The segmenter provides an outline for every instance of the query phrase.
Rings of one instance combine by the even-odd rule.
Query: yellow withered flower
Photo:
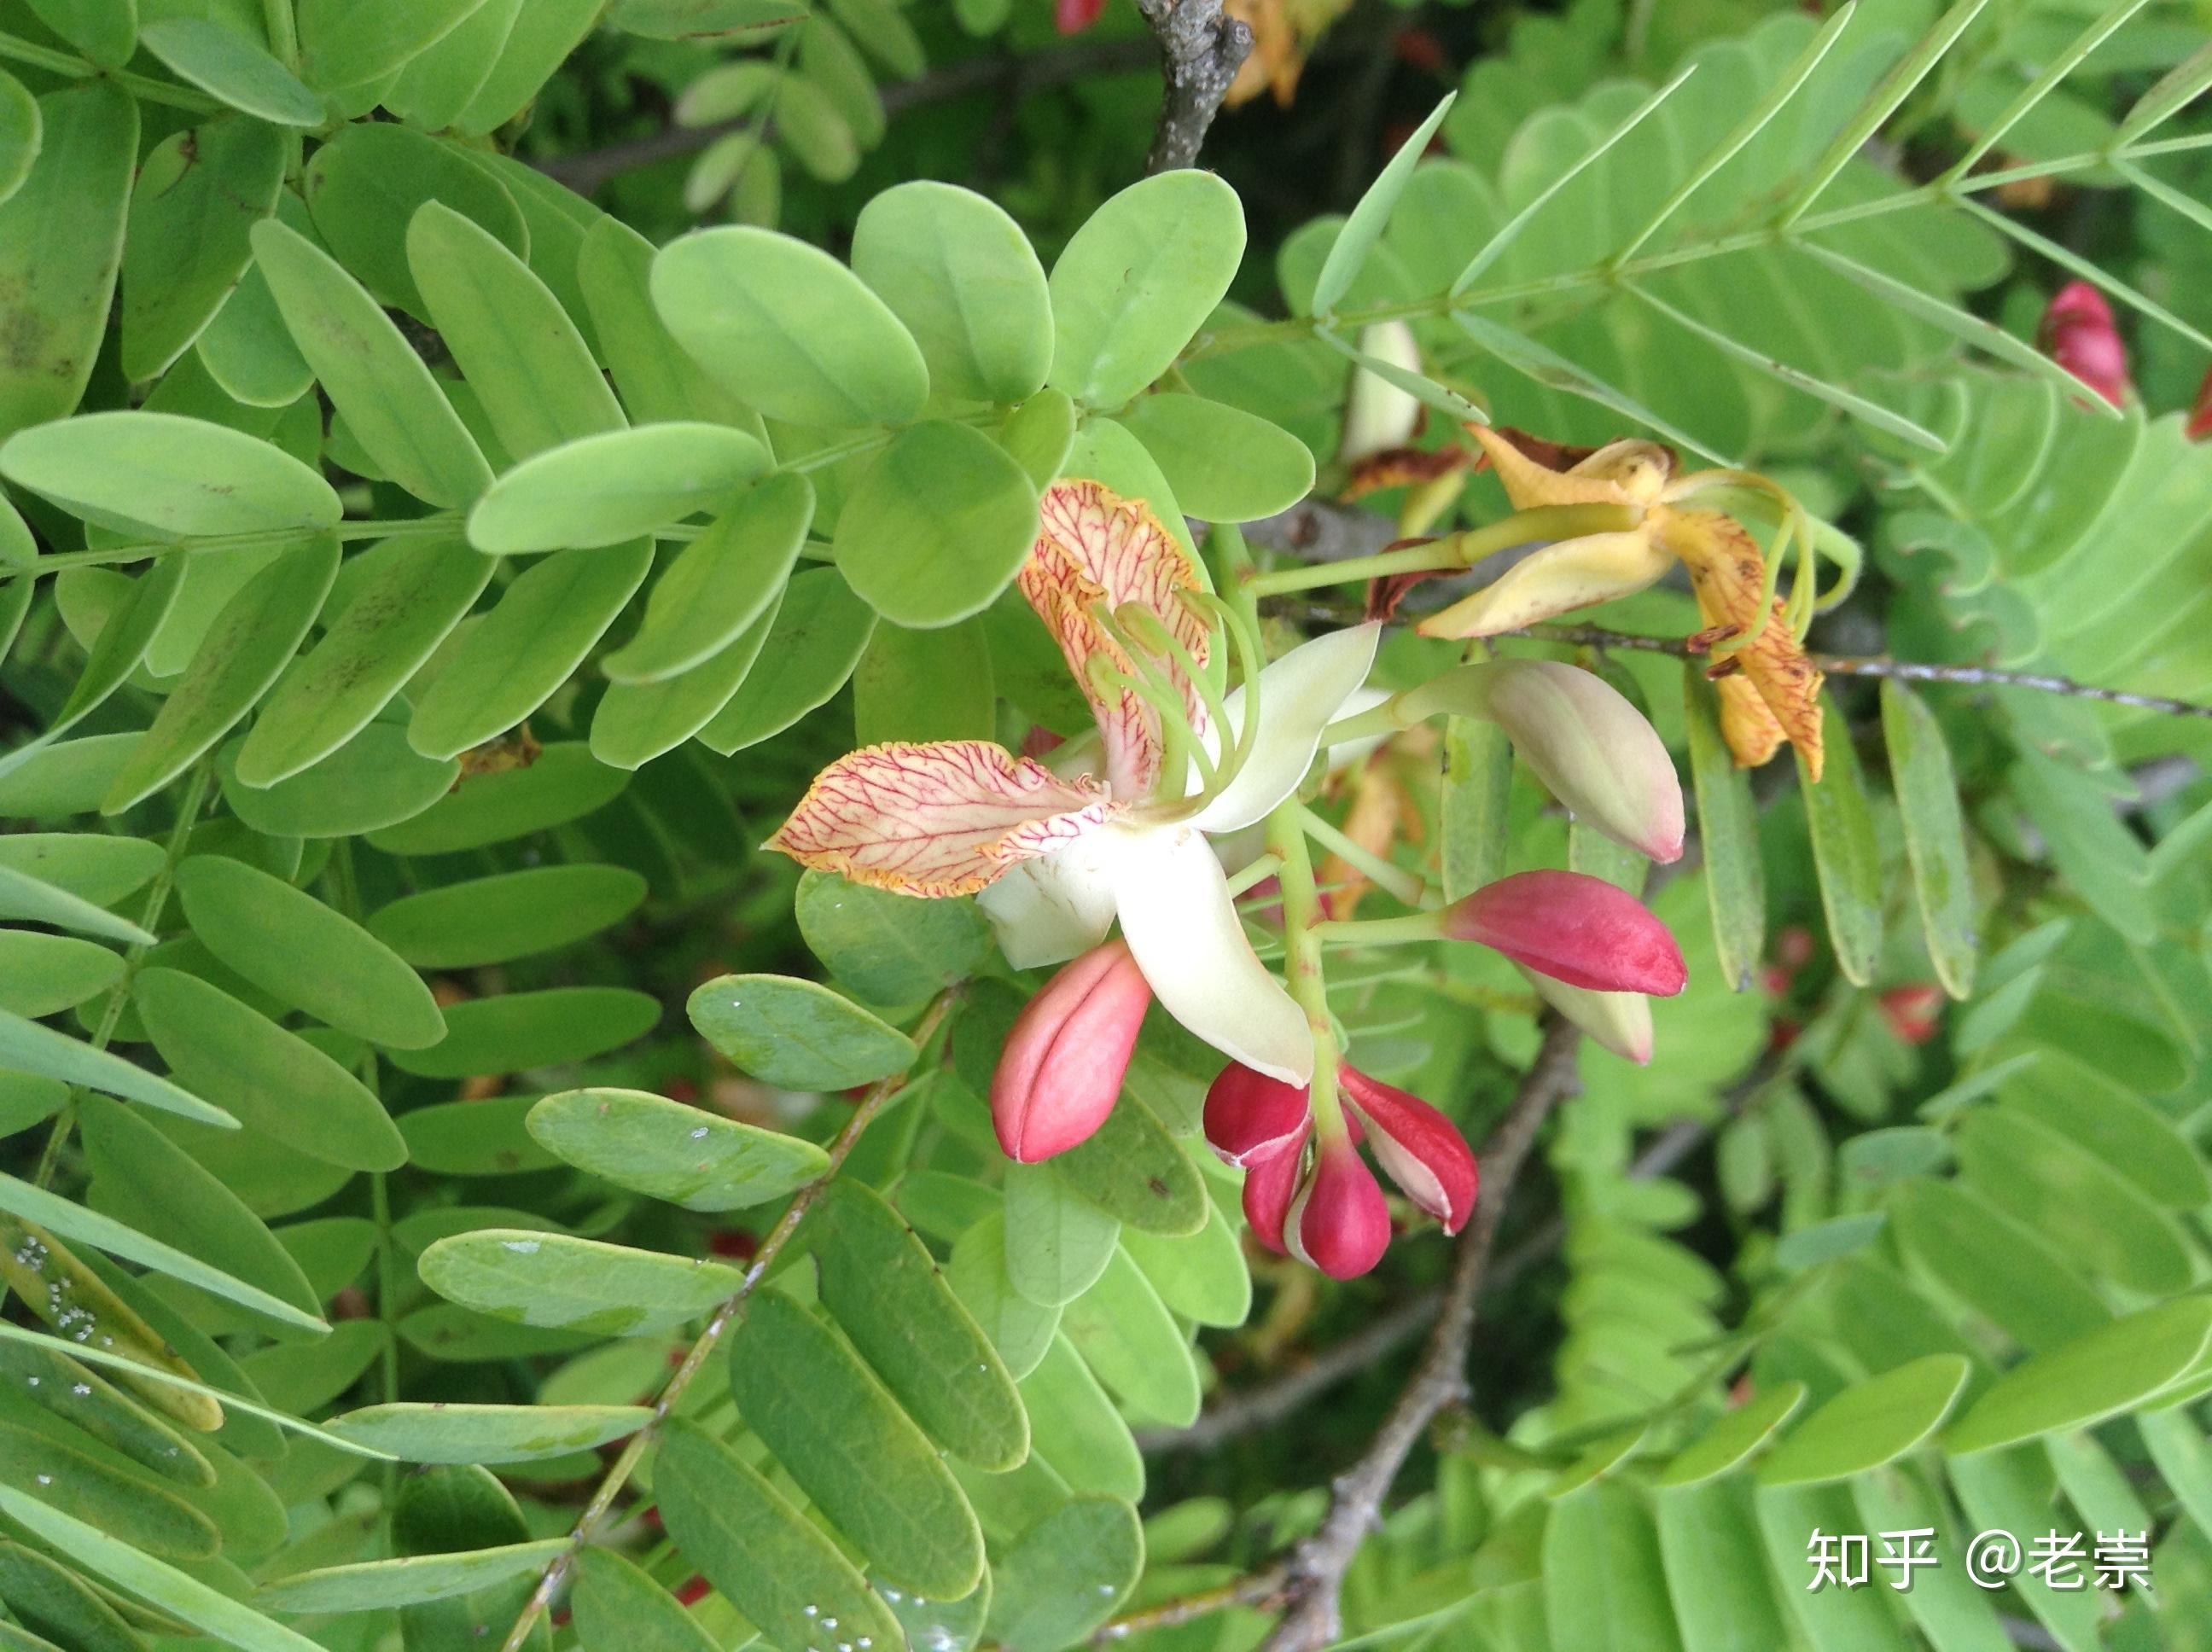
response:
[[[1496,581],[1419,623],[1421,635],[1455,639],[1494,635],[1640,591],[1656,581],[1675,561],[1686,568],[1705,628],[1690,640],[1692,648],[1713,657],[1708,671],[1719,689],[1723,733],[1740,766],[1764,764],[1786,741],[1796,746],[1815,781],[1822,772],[1820,674],[1808,658],[1758,543],[1739,522],[1719,511],[1688,506],[1696,495],[1723,486],[1778,494],[1773,484],[1743,471],[1715,470],[1677,477],[1672,450],[1650,441],[1625,439],[1591,451],[1562,447],[1513,432],[1470,426],[1516,510],[1577,506],[1615,506],[1633,513],[1632,525],[1556,540],[1522,559]]]

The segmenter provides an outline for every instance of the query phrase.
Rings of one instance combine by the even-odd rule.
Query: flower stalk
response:
[[[1522,544],[1633,530],[1642,513],[1632,507],[1607,503],[1541,506],[1515,511],[1489,525],[1447,535],[1429,544],[1362,557],[1247,574],[1243,585],[1255,597],[1266,597],[1403,574],[1452,572],[1467,568],[1493,553]]]

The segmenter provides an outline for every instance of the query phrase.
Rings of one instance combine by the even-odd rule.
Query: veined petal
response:
[[[809,866],[839,872],[854,881],[909,895],[937,897],[975,892],[993,882],[1011,865],[1073,842],[1100,827],[1115,807],[1093,782],[1062,780],[1041,764],[982,741],[897,743],[867,747],[841,758],[822,771],[769,846]]]
[[[1063,963],[1103,940],[1115,916],[1115,889],[1109,865],[1116,848],[1114,834],[1094,831],[1053,853],[1015,864],[976,896],[1011,966],[1019,969]]]
[[[1759,767],[1772,758],[1786,740],[1784,729],[1751,678],[1740,671],[1716,679],[1722,736],[1739,767]]]
[[[1756,621],[1766,568],[1759,546],[1741,523],[1718,512],[1664,507],[1655,513],[1655,537],[1664,548],[1684,562],[1705,623],[1723,636],[1747,632]],[[1820,689],[1823,678],[1797,641],[1778,598],[1756,640],[1727,658],[1722,670],[1732,666],[1748,680],[1788,740],[1803,753],[1809,774],[1817,781],[1822,768]],[[1751,767],[1772,754],[1755,720],[1746,723],[1740,708],[1738,720],[1747,744],[1730,743],[1740,764]]]
[[[1379,641],[1380,624],[1370,623],[1322,635],[1291,650],[1260,672],[1259,722],[1249,757],[1231,784],[1200,811],[1192,823],[1206,832],[1230,832],[1260,820],[1297,788],[1312,764],[1323,731],[1365,682]],[[1222,743],[1232,744],[1243,723],[1245,691],[1241,685],[1224,705],[1231,729],[1221,730]]]
[[[1222,868],[1200,832],[1190,826],[1118,825],[1109,829],[1118,843],[1110,862],[1122,932],[1160,1004],[1188,1029],[1231,1058],[1284,1083],[1303,1087],[1311,1078],[1315,1046],[1304,1014],[1255,955],[1238,919]]]
[[[1671,561],[1646,526],[1558,541],[1524,557],[1493,583],[1420,622],[1416,629],[1423,635],[1459,638],[1495,635],[1642,591],[1664,574]]]
[[[1024,595],[1059,642],[1064,657],[1098,720],[1107,750],[1109,781],[1115,796],[1133,801],[1150,793],[1160,762],[1158,714],[1128,689],[1103,695],[1088,675],[1090,660],[1102,656],[1124,671],[1132,666],[1127,653],[1100,628],[1095,610],[1102,603],[1110,612],[1133,601],[1153,611],[1198,664],[1206,659],[1210,634],[1200,617],[1178,599],[1181,591],[1203,589],[1195,563],[1182,545],[1142,501],[1123,500],[1094,480],[1063,480],[1047,489],[1041,503],[1039,534],[1018,579]],[[1179,687],[1194,728],[1205,727],[1204,703],[1171,662],[1160,664]]]

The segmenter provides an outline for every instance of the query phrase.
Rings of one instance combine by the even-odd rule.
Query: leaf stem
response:
[[[45,46],[11,33],[0,33],[0,58],[12,58],[78,81],[106,79],[141,100],[200,113],[216,112],[224,106],[202,93],[124,70],[106,70],[69,52]]]

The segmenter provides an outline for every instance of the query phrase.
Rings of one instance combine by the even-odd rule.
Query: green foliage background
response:
[[[1729,767],[1700,677],[1662,651],[1606,651],[1681,759],[1698,824],[1693,860],[1649,889],[1692,963],[1644,1070],[1592,1049],[1508,1220],[1469,1380],[1345,1581],[1346,1643],[1539,1649],[2002,1647],[2026,1628],[2070,1650],[2212,1645],[2212,1295],[2208,1295],[2209,718],[1972,678],[1984,666],[2187,701],[2212,700],[2212,451],[2182,433],[2212,342],[2202,0],[1862,0],[1847,17],[1757,3],[1351,9],[1320,39],[1295,104],[1224,114],[1197,171],[1139,180],[1159,84],[1133,9],[1065,43],[1042,4],[822,0],[0,0],[0,1647],[1066,1647],[1119,1616],[1234,1587],[1310,1532],[1403,1381],[1449,1247],[1417,1231],[1370,1278],[1337,1287],[1245,1244],[1235,1185],[1196,1135],[1213,1056],[1154,1017],[1109,1130],[1049,1167],[1008,1167],[979,1098],[1024,996],[969,902],[906,902],[755,852],[814,771],[858,742],[1076,729],[1085,713],[1010,582],[1054,476],[1096,476],[1180,522],[1257,519],[1336,489],[1339,416],[1363,324],[1413,322],[1434,446],[1457,415],[1590,442],[1635,429],[1784,479],[1865,565],[1813,646],[1939,667],[1936,682],[1831,678],[1827,780]],[[1479,1140],[1535,1052],[1534,1006],[1504,966],[1443,955],[1333,982],[1361,1065],[1437,1101]],[[1530,865],[1646,876],[1565,822],[1491,730],[1457,723],[1407,762],[1402,859],[1460,889]],[[2148,1534],[2154,1586],[2127,1594],[1964,1584],[1958,1546],[1988,1527]],[[2074,276],[2106,287],[2130,337],[2139,398],[2095,405],[2028,342],[2049,292]],[[1811,1531],[1935,1527],[1945,1569],[1910,1593],[1804,1589]],[[1257,1645],[1268,1616],[1244,1605],[1121,1636],[1155,1652]],[[1360,1336],[1370,1356],[1261,1429],[1236,1418]],[[1595,616],[1649,639],[1697,629],[1687,594],[1662,587]],[[1455,654],[1397,634],[1379,675],[1412,683]],[[1897,993],[1933,983],[1952,1000],[1923,1042]]]

